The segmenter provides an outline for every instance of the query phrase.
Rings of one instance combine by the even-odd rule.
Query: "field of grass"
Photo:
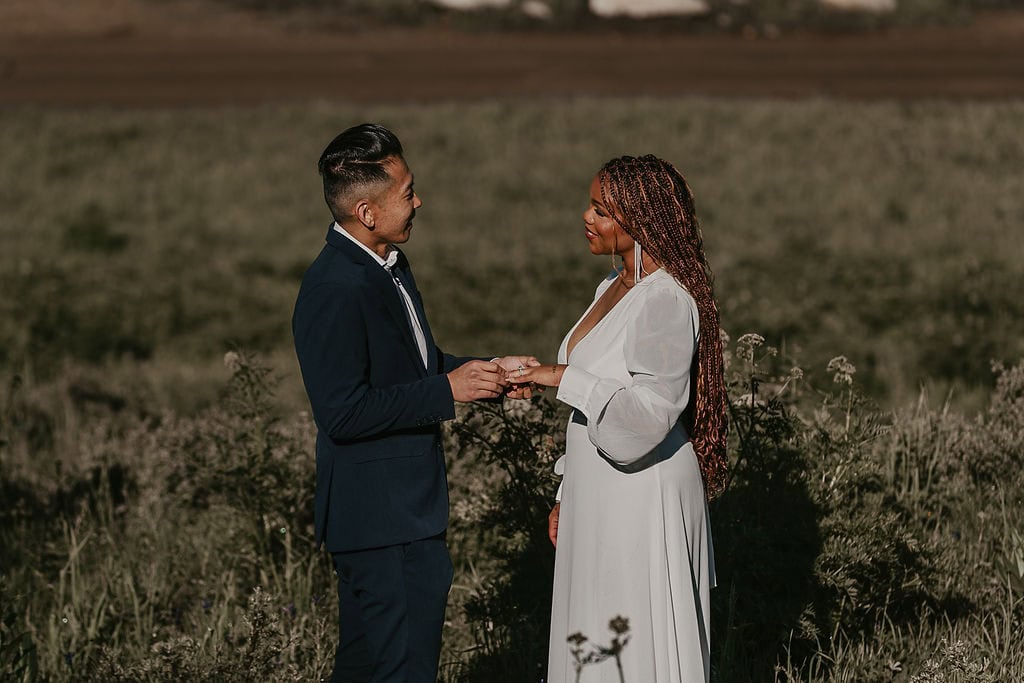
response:
[[[1018,133],[1024,120],[1022,104],[872,104],[579,99],[571,102],[501,103],[356,109],[334,107],[125,113],[10,110],[0,112],[0,238],[4,246],[0,269],[0,362],[5,369],[43,383],[67,366],[102,369],[103,376],[160,406],[190,409],[212,399],[211,389],[225,377],[218,360],[231,343],[263,352],[283,376],[288,409],[303,405],[290,347],[289,313],[303,269],[320,248],[328,219],[314,166],[322,146],[342,127],[364,120],[383,120],[403,136],[424,203],[408,248],[437,338],[452,352],[524,351],[548,358],[610,264],[589,256],[579,228],[589,180],[603,161],[618,154],[653,151],[679,165],[695,190],[726,329],[735,334],[756,329],[807,366],[842,352],[856,363],[872,395],[888,406],[914,399],[922,382],[955,388],[955,402],[991,385],[990,360],[1024,355],[1024,305],[1015,294],[1024,269],[1024,244],[1017,238],[1024,218],[1024,145]]]
[[[402,136],[423,202],[408,251],[439,343],[451,353],[533,353],[547,360],[610,264],[588,255],[580,226],[589,179],[603,161],[618,154],[655,152],[679,165],[695,192],[725,328],[735,338],[756,330],[780,353],[754,368],[742,345],[733,347],[736,396],[797,364],[806,371],[798,392],[736,410],[735,485],[712,509],[722,582],[716,594],[716,680],[934,680],[943,670],[988,668],[952,680],[1008,680],[1024,674],[1024,652],[1015,636],[1024,618],[1024,505],[1022,501],[1024,306],[1017,293],[1023,274],[1024,103],[887,103],[584,99],[354,108],[334,105],[175,111],[0,110],[0,496],[5,501],[0,523],[0,662],[5,674],[65,680],[309,680],[329,668],[334,611],[329,568],[311,549],[312,431],[290,343],[289,319],[301,272],[319,249],[328,221],[314,169],[320,150],[339,129],[368,119],[386,123]],[[514,442],[527,417],[467,414],[452,431],[453,549],[458,566],[445,654],[451,680],[499,680],[485,672],[534,666],[548,553],[539,524],[548,494],[544,462],[513,462],[527,447],[551,454],[560,416],[542,405],[531,409],[537,442]],[[834,382],[826,362],[842,354],[856,366],[855,390]],[[504,450],[473,441],[479,433],[509,434]],[[223,363],[226,350],[255,351],[259,361]]]

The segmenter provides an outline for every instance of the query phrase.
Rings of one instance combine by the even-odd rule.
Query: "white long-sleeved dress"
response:
[[[630,638],[620,656],[627,683],[695,683],[709,681],[709,626],[710,590],[715,584],[713,551],[703,484],[694,450],[679,419],[689,402],[691,370],[699,332],[698,308],[689,293],[665,270],[658,270],[638,282],[574,348],[568,359],[565,350],[576,323],[561,344],[557,360],[567,365],[556,397],[575,408],[567,428],[566,453],[555,467],[563,476],[554,578],[548,683],[573,683],[577,678],[567,637],[578,632],[590,639],[582,654],[591,651],[590,644],[608,645],[613,636],[608,624],[616,615],[629,619]],[[584,666],[580,683],[618,683],[620,679],[614,660]],[[596,288],[595,303],[614,281],[613,273]]]

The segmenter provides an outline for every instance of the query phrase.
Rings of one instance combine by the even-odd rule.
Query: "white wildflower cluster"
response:
[[[474,524],[480,520],[490,507],[491,503],[491,498],[485,493],[481,492],[477,492],[466,498],[461,498],[455,501],[453,507],[452,514],[454,518],[461,522],[469,524]]]
[[[738,338],[737,343],[737,356],[748,363],[753,363],[754,355],[756,349],[764,344],[765,340],[761,335],[754,333],[747,333]]]
[[[242,358],[239,353],[233,351],[229,351],[224,355],[223,362],[226,368],[233,372],[238,372],[242,366]]]
[[[838,384],[853,385],[853,376],[856,371],[856,367],[844,356],[838,356],[831,359],[827,366],[827,371],[834,372],[833,381]]]
[[[738,338],[737,345],[744,346],[748,346],[752,348],[758,347],[764,344],[766,338],[756,333],[747,333]]]

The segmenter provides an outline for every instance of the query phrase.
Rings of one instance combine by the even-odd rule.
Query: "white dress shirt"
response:
[[[335,222],[333,225],[333,229],[345,236],[371,256],[374,260],[391,275],[404,303],[407,319],[418,347],[424,367],[428,367],[427,358],[427,349],[425,336],[411,297],[397,276],[392,270],[398,259],[398,251],[389,245],[388,258],[384,259],[359,241]]]

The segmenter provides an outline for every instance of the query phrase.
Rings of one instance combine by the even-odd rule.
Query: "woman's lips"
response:
[[[589,241],[597,238],[598,236],[597,234],[585,228],[585,235]]]

